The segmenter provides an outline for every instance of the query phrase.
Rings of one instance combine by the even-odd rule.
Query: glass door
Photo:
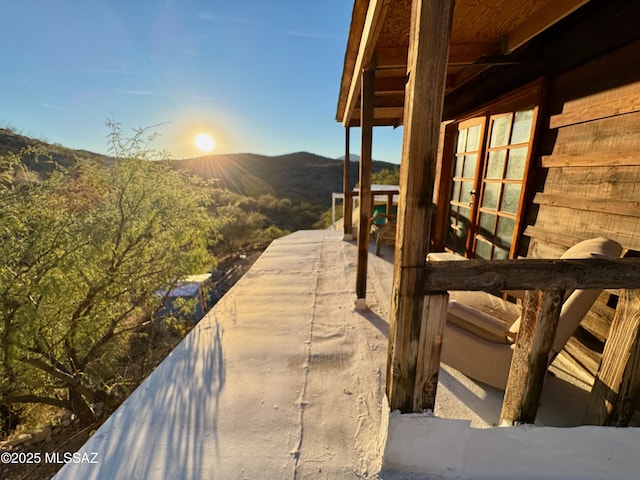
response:
[[[444,241],[445,247],[470,258],[497,259],[513,258],[515,254],[514,243],[522,207],[525,181],[528,169],[536,108],[530,108],[509,112],[477,117],[459,124],[455,144],[449,200],[449,219]]]
[[[449,227],[444,241],[446,246],[456,252],[463,254],[468,251],[469,245],[470,233],[475,215],[475,198],[478,185],[477,179],[479,169],[481,165],[480,158],[485,121],[484,116],[460,123],[458,127],[457,138],[453,162],[453,174],[449,206]]]
[[[520,111],[492,116],[489,123],[489,137],[485,155],[486,160],[483,166],[476,227],[473,233],[473,257],[484,259],[506,259],[512,257],[512,248],[521,201],[532,132],[534,109]]]

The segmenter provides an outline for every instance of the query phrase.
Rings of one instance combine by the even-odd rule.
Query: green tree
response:
[[[372,184],[389,185],[399,185],[399,180],[400,170],[398,166],[397,168],[383,169],[379,171],[372,174]]]
[[[209,240],[215,236],[207,210],[208,193],[201,184],[159,162],[152,162],[140,137],[145,131],[138,131],[131,142],[123,142],[117,130],[111,139],[117,157],[107,164],[84,162],[67,172],[59,171],[41,182],[27,182],[17,185],[5,179],[0,193],[0,335],[2,376],[0,383],[0,404],[40,403],[66,408],[75,412],[84,423],[94,421],[93,404],[104,403],[109,411],[118,404],[139,379],[133,378],[121,364],[134,337],[142,332],[142,326],[160,306],[162,300],[155,292],[169,289],[186,275],[212,268],[215,260],[207,252]]]
[[[216,229],[220,236],[220,241],[226,248],[227,253],[234,253],[243,247],[260,242],[261,237],[261,233],[266,223],[266,217],[260,213],[253,211],[247,212],[240,206],[236,204],[218,207],[216,211],[216,215],[215,219]]]

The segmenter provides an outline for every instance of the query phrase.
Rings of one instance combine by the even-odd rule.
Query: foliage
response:
[[[372,184],[389,185],[399,185],[400,170],[398,166],[397,168],[383,169],[379,171],[372,174]]]
[[[148,161],[144,131],[137,131],[132,141],[123,143],[117,125],[113,125],[112,144],[117,157],[107,164],[84,161],[68,171],[58,170],[42,181],[18,183],[10,172],[24,168],[12,158],[0,160],[0,171],[4,173],[0,190],[0,404],[42,403],[66,408],[75,412],[85,423],[94,420],[93,406],[101,403],[113,409],[150,368],[124,368],[131,360],[129,347],[136,337],[150,335],[146,323],[163,301],[154,292],[170,289],[183,276],[212,268],[214,261],[207,251],[209,240],[214,237],[213,225],[207,213],[208,192],[202,184],[158,162]]]
[[[314,228],[320,229],[324,229],[329,228],[332,224],[334,214],[330,208],[324,212],[319,220],[314,224]],[[340,220],[343,216],[343,204],[339,204],[335,206],[335,218]]]
[[[274,239],[289,233],[289,230],[278,226],[291,218],[295,214],[291,202],[287,199],[279,199],[270,194],[264,194],[257,197],[249,197],[220,188],[212,188],[211,193],[211,202],[209,210],[213,220],[217,234],[217,241],[215,251],[220,254],[233,254],[245,248],[268,243]]]

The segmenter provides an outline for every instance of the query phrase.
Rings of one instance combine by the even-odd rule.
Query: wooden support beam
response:
[[[432,202],[444,93],[445,80],[454,4],[455,0],[413,0],[412,5],[408,67],[409,80],[406,88],[404,137],[401,164],[400,193],[390,319],[389,353],[387,367],[387,393],[391,410],[399,410],[404,413],[419,412],[434,408],[439,364],[439,348],[420,348],[420,345],[435,346],[442,334],[443,323],[436,318],[433,327],[431,314],[423,321],[425,262],[428,251],[433,206]],[[434,387],[425,391],[424,378]],[[419,356],[421,351],[431,356],[425,359]]]
[[[451,44],[449,47],[448,65],[467,65],[472,64],[481,57],[495,55],[501,53],[501,44],[498,42],[485,42],[481,43]],[[389,47],[385,48],[376,48],[375,52],[377,60],[377,68],[381,69],[402,68],[406,70],[408,52],[406,47]]]
[[[343,234],[345,240],[350,240],[354,237],[352,236],[353,210],[353,202],[351,193],[350,178],[350,127],[345,127],[345,155],[343,171],[343,190],[344,194],[343,209]]]
[[[404,95],[405,91],[405,87],[407,80],[406,73],[402,76],[382,77],[376,77],[375,86],[376,94],[387,94],[385,93],[395,94],[399,93]]]
[[[370,0],[356,60],[347,98],[347,101],[342,120],[343,125],[347,126],[351,125],[351,118],[357,103],[358,94],[360,90],[361,72],[365,69],[369,68],[375,50],[375,46],[387,12],[390,0]]]
[[[380,196],[385,195],[387,196],[392,195],[390,196],[396,195],[399,193],[399,189],[385,189],[381,190],[376,190],[375,193],[376,196]],[[357,197],[360,195],[360,191],[352,191],[351,194],[352,196]]]
[[[434,403],[438,384],[438,374],[440,366],[440,355],[442,343],[442,336],[447,317],[449,296],[447,292],[425,296],[423,309],[421,330],[425,333],[420,337],[417,358],[423,360],[418,362],[416,370],[416,383],[414,391],[413,405],[429,405]]]
[[[500,52],[501,45],[498,43],[476,43],[472,44],[451,44],[448,59],[448,65],[467,65],[472,64],[481,57],[496,54]]]
[[[622,290],[616,311],[605,346],[600,367],[597,374],[591,393],[590,403],[585,414],[584,423],[594,425],[627,426],[636,408],[640,395],[640,290]]]
[[[520,328],[517,336],[506,388],[500,419],[500,426],[510,426],[516,423],[534,423],[540,397],[549,360],[549,352],[555,336],[559,316],[562,304],[563,292],[558,290],[529,290],[526,294]]]
[[[606,259],[593,258],[587,259],[542,260],[534,259],[510,260],[474,260],[463,262],[454,261],[430,262],[426,267],[425,293],[449,290],[527,290],[538,289],[543,284],[545,288],[566,290],[577,289],[640,288],[640,259],[633,258],[615,259]]]
[[[360,208],[357,247],[358,252],[357,263],[356,284],[357,308],[365,308],[367,276],[370,220],[372,214],[372,196],[371,192],[372,158],[373,110],[375,68],[370,68],[362,72],[361,89],[361,144],[359,181],[360,185]]]
[[[403,123],[404,107],[379,107],[374,110],[373,116],[375,125],[398,125]],[[353,112],[361,117],[361,109],[357,109]],[[356,122],[355,126],[361,126],[361,124]]]
[[[393,215],[393,201],[395,194],[391,193],[388,193],[387,195],[386,210],[386,214],[389,215]]]
[[[528,41],[570,14],[588,2],[590,0],[550,0],[547,4],[541,7],[532,15],[525,20],[515,29],[508,34],[505,43],[505,53],[510,53]]]

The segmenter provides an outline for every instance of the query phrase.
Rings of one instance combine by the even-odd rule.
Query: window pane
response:
[[[509,140],[510,126],[510,122],[511,114],[502,116],[493,119],[491,134],[490,146],[494,147],[507,145]]]
[[[496,245],[503,246],[501,247],[509,248],[511,244],[513,236],[515,225],[515,221],[513,218],[505,217],[498,217],[498,223],[496,237]]]
[[[491,244],[482,240],[482,239],[478,238],[477,240],[475,252],[475,258],[484,259],[491,259]]]
[[[487,167],[486,178],[501,179],[503,174],[503,165],[506,154],[506,150],[489,151],[489,155],[487,163]]]
[[[456,152],[460,153],[465,151],[466,140],[467,136],[467,129],[465,129],[458,132],[457,148]]]
[[[488,183],[488,182],[484,184],[484,189],[482,201],[481,207],[490,209],[497,210],[501,183]]]
[[[503,190],[503,194],[500,207],[500,210],[509,213],[516,214],[518,209],[520,195],[521,185],[519,184],[505,184]]]
[[[478,150],[479,144],[480,129],[480,125],[476,125],[468,129],[466,148],[466,151],[474,151]]]
[[[493,259],[508,259],[509,257],[509,250],[507,249],[503,249],[497,246],[495,246],[493,254]]]
[[[465,229],[457,229],[455,233],[456,237],[455,244],[455,249],[458,253],[462,253],[465,251],[467,234],[467,230]]]
[[[450,224],[456,224],[457,213],[458,211],[458,207],[454,205],[450,205],[449,212],[449,218]]]
[[[510,179],[522,179],[524,175],[524,170],[528,149],[528,147],[521,147],[517,148],[509,149],[509,155],[506,174],[505,178]]]
[[[470,209],[468,208],[463,207],[459,207],[458,212],[458,224],[461,228],[465,230],[465,236],[469,225],[469,219]]]
[[[523,143],[528,142],[530,138],[533,116],[533,109],[517,112],[516,112],[514,117],[511,144]]]
[[[455,161],[454,177],[461,177],[462,175],[463,166],[464,162],[464,156],[456,156]]]
[[[490,214],[483,211],[480,216],[479,227],[479,234],[489,239],[492,239],[494,235],[496,215]]]
[[[473,188],[473,183],[468,181],[464,181],[466,182],[461,182],[461,189],[460,202],[466,203],[470,203],[471,201],[471,191]]]
[[[451,199],[454,201],[459,201],[459,197],[461,189],[461,182],[457,181],[454,181],[452,187]]]
[[[474,177],[475,175],[476,164],[477,158],[477,154],[472,154],[470,155],[465,155],[464,159],[463,177]]]

